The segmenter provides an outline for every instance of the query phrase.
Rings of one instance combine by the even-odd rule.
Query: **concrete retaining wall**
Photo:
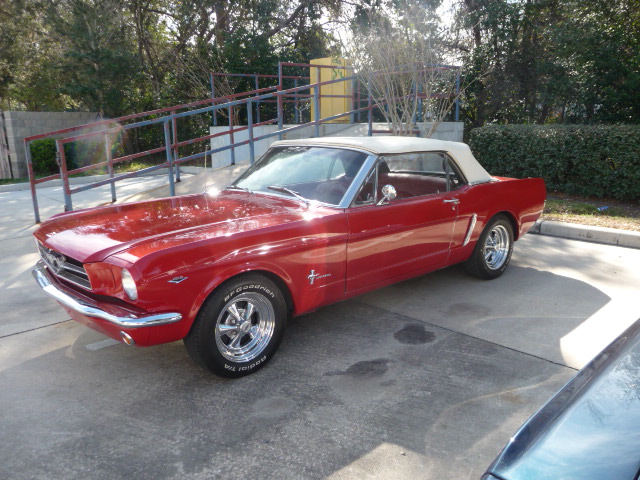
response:
[[[366,136],[368,131],[368,124],[321,124],[320,129],[320,136]],[[442,122],[438,127],[431,138],[442,140],[462,142],[464,130],[464,122]],[[309,138],[315,136],[315,126],[309,126],[283,134],[283,139]],[[218,168],[230,165],[232,161],[231,150],[227,150],[213,155],[212,163],[214,168]],[[250,153],[248,144],[235,148],[235,161],[237,165],[249,164]],[[256,142],[254,147],[256,160],[265,153],[271,144],[277,140],[277,135]],[[230,137],[226,135],[211,139],[211,149],[230,145]],[[254,128],[254,137],[256,137],[277,131],[277,125],[267,125]],[[248,130],[234,134],[234,141],[238,143],[248,140]],[[210,134],[228,131],[229,126],[219,127],[210,127]],[[386,123],[374,123],[373,130],[380,130],[389,128]],[[417,125],[421,132],[427,131],[431,125],[422,123]],[[285,124],[285,128],[293,126]]]
[[[283,139],[289,139],[308,138],[314,136],[315,132],[315,126],[309,126],[283,134]],[[223,167],[231,164],[231,149],[214,154],[212,160],[213,168]],[[255,157],[256,161],[260,156],[264,154],[272,143],[278,140],[278,136],[274,136],[255,142],[254,147]],[[235,148],[235,163],[238,165],[249,164],[250,158],[249,144]],[[324,124],[320,126],[320,136],[327,136],[348,129],[351,125],[331,124]],[[265,125],[254,128],[254,138],[271,133],[277,132],[277,125]],[[211,139],[211,149],[219,148],[230,145],[230,137],[227,135]],[[248,130],[233,134],[235,143],[242,142],[248,140]],[[228,131],[228,126],[218,127],[210,127],[211,134]],[[295,125],[284,125],[284,128],[291,127]]]
[[[25,137],[102,120],[96,112],[33,112],[5,111],[4,114],[9,156],[14,178],[27,177],[27,170],[23,141]]]

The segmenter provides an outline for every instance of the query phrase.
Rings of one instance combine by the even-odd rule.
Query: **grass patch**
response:
[[[11,179],[0,179],[0,185],[4,185],[21,183],[25,183],[29,181],[28,178],[15,178]]]
[[[547,220],[573,223],[585,225],[635,231],[640,231],[640,205],[636,202],[623,202],[614,200],[598,199],[591,199],[565,196],[561,194],[550,194],[546,201],[542,219]]]
[[[573,215],[605,216],[624,217],[628,215],[626,213],[621,207],[604,205],[598,206],[594,204],[578,201],[559,199],[547,199],[544,212],[546,214]]]
[[[157,165],[164,162],[164,160],[156,162],[150,161],[141,161],[134,160],[126,162],[119,163],[114,166],[114,171],[117,173],[126,173],[138,171],[149,167]],[[106,174],[106,167],[105,172]]]

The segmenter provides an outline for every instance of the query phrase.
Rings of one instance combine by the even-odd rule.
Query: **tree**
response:
[[[457,24],[473,41],[473,48],[466,52],[465,60],[470,72],[484,70],[490,73],[465,92],[464,113],[473,126],[492,123],[640,122],[640,60],[637,54],[640,40],[640,4],[632,0],[461,0],[457,4]]]
[[[446,65],[456,60],[453,45],[459,45],[450,32],[440,26],[432,4],[402,2],[396,5],[395,16],[381,15],[379,11],[374,11],[366,25],[362,27],[363,15],[357,16],[356,28],[347,50],[347,55],[356,72],[365,79],[379,108],[395,135],[412,135],[419,121],[429,121],[429,128],[421,133],[429,138],[451,110],[459,93],[460,68]]]

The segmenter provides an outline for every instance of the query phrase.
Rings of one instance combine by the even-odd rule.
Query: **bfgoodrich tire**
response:
[[[267,277],[257,274],[249,274],[230,280],[215,290],[203,304],[191,329],[184,341],[187,350],[192,359],[203,367],[220,376],[232,378],[240,377],[255,372],[269,361],[279,346],[286,325],[287,313],[285,300],[277,285]]]
[[[469,274],[481,279],[493,279],[499,277],[506,269],[509,264],[512,255],[514,239],[513,227],[508,218],[503,215],[497,215],[490,220],[483,231],[475,247],[472,255],[466,263],[465,266]]]

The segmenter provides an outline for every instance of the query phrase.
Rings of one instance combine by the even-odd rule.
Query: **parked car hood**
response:
[[[538,412],[525,423],[487,471],[502,480],[547,479],[593,480],[598,479],[637,480],[640,467],[640,319],[604,350]]]
[[[309,209],[299,201],[280,197],[231,191],[224,191],[215,196],[201,194],[167,198],[149,201],[88,209],[58,215],[44,222],[34,235],[46,246],[84,263],[103,260],[107,257],[128,248],[148,242],[162,240],[166,243],[167,238],[179,236],[184,240],[210,229],[216,229],[215,236],[226,235],[288,222],[299,219]]]

